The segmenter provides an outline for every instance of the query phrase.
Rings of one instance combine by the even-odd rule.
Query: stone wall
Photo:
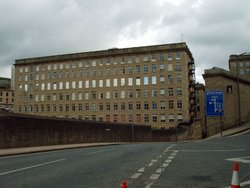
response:
[[[65,144],[88,143],[99,142],[161,142],[192,139],[192,135],[188,135],[188,128],[182,128],[175,130],[152,130],[150,126],[112,123],[100,122],[96,122],[59,118],[55,118],[40,116],[36,116],[5,113],[0,114],[0,148],[30,147],[33,146],[56,145]]]

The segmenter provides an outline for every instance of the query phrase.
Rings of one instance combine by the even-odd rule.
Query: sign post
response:
[[[206,116],[220,116],[221,136],[222,134],[222,117],[224,114],[224,96],[223,91],[206,91]]]

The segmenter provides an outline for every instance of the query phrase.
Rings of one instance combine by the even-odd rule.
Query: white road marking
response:
[[[154,163],[148,163],[150,164],[146,165],[147,166],[151,167]]]
[[[159,179],[160,175],[161,174],[152,174],[152,176],[148,179],[152,180],[156,180]]]
[[[66,160],[64,157],[63,159],[59,159],[57,160],[51,161],[44,163],[39,164],[26,167],[18,169],[5,172],[1,173],[0,172],[0,176],[9,174],[17,172],[26,170],[39,167],[44,166],[50,164],[51,164],[62,161]]]
[[[244,187],[246,185],[250,185],[250,181],[246,181],[239,184],[241,185],[239,186]],[[228,187],[224,187],[226,188],[230,188],[232,186],[226,186]]]
[[[180,152],[234,152],[245,151],[248,149],[234,149],[230,150],[177,150]]]
[[[131,179],[136,179],[143,173],[134,173],[131,177]]]
[[[145,172],[145,167],[144,167],[140,169],[139,168],[138,172]]]
[[[86,153],[86,155],[90,155],[103,152],[114,150],[115,149],[108,149],[106,150],[100,150],[92,152]]]
[[[163,162],[162,167],[166,168],[169,164],[170,163],[164,163]]]
[[[154,163],[158,161],[159,160],[152,159],[151,162]]]
[[[172,159],[176,156],[169,156],[168,159]]]
[[[147,183],[145,188],[150,188],[153,184],[153,182],[152,182],[148,184]]]
[[[244,163],[246,164],[250,163],[250,156],[245,156],[247,157],[241,157],[235,158],[225,159],[229,161]]]
[[[156,170],[155,173],[156,173],[160,174],[164,172],[165,168],[160,168]]]
[[[169,163],[173,161],[171,160],[169,160],[169,159],[165,161],[165,163]]]

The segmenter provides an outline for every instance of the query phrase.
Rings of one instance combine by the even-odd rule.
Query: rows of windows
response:
[[[172,75],[168,75],[168,77],[161,76],[157,77],[158,76],[152,76],[150,77],[148,76],[132,78],[124,78],[104,79],[106,80],[101,79],[97,80],[74,81],[68,82],[70,81],[56,83],[58,82],[49,83],[23,84],[19,83],[19,90],[29,91],[38,90],[55,90],[60,89],[58,90],[69,89],[79,89],[86,88],[84,89],[93,88],[100,88],[121,87],[132,86],[134,85],[139,86],[143,85],[146,86],[151,85],[155,85],[158,83],[162,84],[166,83],[166,79],[168,84],[173,84],[173,79],[174,79]],[[182,76],[178,75],[176,78],[177,83],[181,83],[182,81]]]
[[[45,68],[45,65],[36,66],[30,65],[32,66],[28,66],[20,67],[19,71],[20,73],[27,72],[32,72],[36,71],[36,72],[48,70],[66,69],[70,69],[70,68],[74,69],[78,67],[80,68],[85,67],[91,67],[102,66],[104,65],[108,66],[112,64],[116,65],[117,64],[123,64],[127,63],[129,64],[133,62],[140,63],[138,62],[157,61],[173,60],[174,59],[174,55],[176,60],[180,60],[181,58],[181,54],[180,52],[176,52],[175,54],[172,53],[164,54],[163,53],[155,55],[156,54],[150,55],[138,56],[134,57],[130,56],[125,58],[126,57],[115,58],[97,59],[89,61],[80,61],[76,62],[74,61],[65,63],[53,64],[48,64]]]
[[[57,107],[59,106],[60,112],[65,112],[74,111],[72,112],[79,111],[93,111],[91,112],[100,111],[115,111],[119,110],[123,111],[128,110],[143,110],[141,109],[148,110],[158,110],[156,109],[164,110],[168,108],[169,109],[174,109],[175,105],[177,109],[182,109],[183,105],[182,100],[172,101],[174,100],[169,100],[168,102],[164,101],[160,101],[160,102],[155,101],[147,102],[149,101],[139,102],[120,102],[122,103],[112,102],[113,103],[108,102],[102,103],[103,102],[95,103],[96,102],[91,103],[85,102],[87,103],[71,104],[71,105],[66,103],[64,107],[61,103],[60,105],[53,104],[54,108],[53,112],[54,111],[58,111]],[[41,109],[45,105],[41,104]],[[49,109],[51,104],[47,104],[48,107],[49,105]],[[41,112],[43,112],[42,109]]]
[[[143,116],[140,114],[136,114],[136,123],[147,123],[151,121],[156,123],[157,122],[165,123],[167,120],[166,118],[168,117],[168,122],[173,124],[176,118],[177,122],[182,122],[183,118],[183,116],[180,112],[178,115],[177,113],[177,117],[174,117],[174,114],[167,114],[169,115],[163,114],[158,115],[156,114],[151,115],[147,114],[144,114],[144,119]],[[55,105],[51,105],[53,106],[46,104],[48,105],[41,105],[39,111],[39,107],[40,106],[36,105],[33,107],[32,105],[28,106],[24,106],[24,112],[56,112],[57,110],[57,106]],[[113,122],[133,122],[133,115],[115,115],[117,114],[113,115]],[[106,121],[109,122],[111,121],[111,115],[106,115]],[[58,111],[63,111],[64,105],[59,105],[58,108],[59,108]],[[69,112],[70,108],[68,104],[65,105],[65,110]],[[76,111],[77,107],[74,105],[71,106],[72,110],[72,111]],[[97,120],[96,117],[96,115],[92,115],[92,120]],[[79,104],[77,108],[82,110],[82,108],[83,108],[81,104]],[[19,106],[19,112],[22,112],[22,106]],[[87,114],[84,119],[89,120],[89,116]],[[100,116],[99,120],[102,121],[103,121],[103,116]],[[120,116],[120,119],[117,118]]]
[[[172,88],[168,88],[166,93],[166,88],[162,88],[158,89],[154,88],[150,90],[146,89],[143,90],[139,89],[134,90],[136,91],[130,90],[126,91],[126,90],[117,91],[119,90],[110,91],[85,91],[84,93],[80,92],[76,93],[75,92],[71,93],[47,93],[25,95],[24,95],[22,99],[22,95],[19,95],[18,100],[20,102],[24,100],[24,102],[30,101],[31,103],[34,99],[36,102],[41,101],[47,101],[51,100],[55,101],[60,100],[73,100],[71,101],[77,100],[104,99],[117,99],[134,98],[138,98],[142,97],[147,98],[151,97],[152,98],[162,97],[169,96],[174,96],[174,89]],[[177,88],[176,91],[176,96],[182,96],[182,88]]]
[[[121,66],[121,68],[116,68],[118,67],[112,68],[101,68],[97,69],[93,68],[92,69],[88,68],[86,68],[83,73],[83,70],[67,70],[51,71],[43,72],[45,71],[38,72],[34,74],[35,73],[25,74],[19,74],[19,81],[39,80],[43,80],[47,79],[48,80],[55,79],[60,78],[58,79],[69,78],[79,78],[92,76],[94,77],[107,75],[105,76],[115,75],[113,76],[128,74],[128,75],[133,74],[138,74],[142,72],[144,73],[148,73],[149,71],[149,65],[143,65],[142,69],[140,65],[136,65],[135,67],[129,66],[130,67]],[[151,73],[153,73],[157,72],[157,65],[152,63],[151,68]],[[182,64],[180,63],[176,63],[176,66],[175,71],[182,71]],[[159,71],[164,73],[165,69],[165,64],[159,64]],[[168,64],[167,67],[167,71],[172,73],[173,69],[173,64]],[[20,69],[21,71],[21,66]]]

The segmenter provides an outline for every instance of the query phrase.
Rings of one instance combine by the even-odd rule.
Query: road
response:
[[[242,183],[244,188],[250,187],[250,132],[246,133],[238,136],[191,142],[183,143],[143,143],[86,148],[46,152],[5,157],[0,157],[0,188],[7,188],[75,188],[79,187],[88,188],[119,188],[123,180],[127,180],[128,188],[154,188],[179,187],[222,188],[230,186],[233,169],[233,160],[239,161],[239,178]]]

